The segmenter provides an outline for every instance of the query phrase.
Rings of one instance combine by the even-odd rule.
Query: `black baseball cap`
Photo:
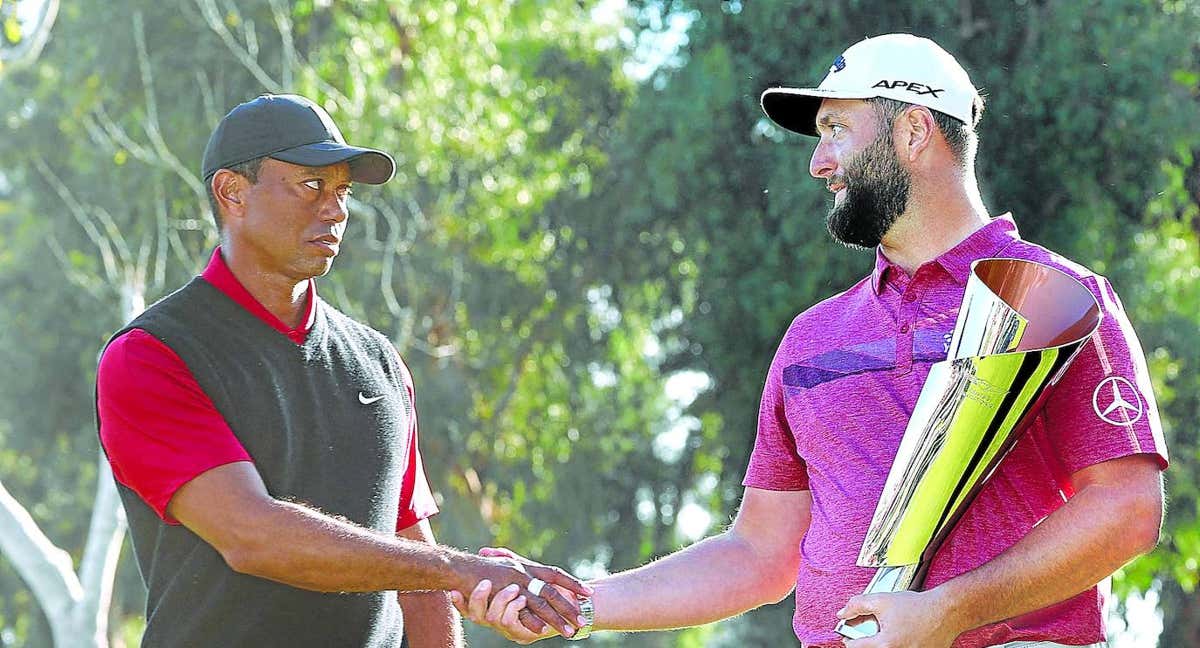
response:
[[[203,177],[207,182],[217,171],[260,157],[270,157],[284,162],[313,167],[349,162],[352,181],[370,184],[383,184],[392,178],[396,164],[391,156],[379,150],[348,145],[328,113],[317,104],[302,96],[265,94],[232,109],[216,126],[205,149],[202,165]]]

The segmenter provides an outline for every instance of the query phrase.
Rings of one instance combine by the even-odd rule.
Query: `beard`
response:
[[[846,186],[844,200],[832,208],[827,218],[827,228],[833,238],[849,247],[869,249],[878,246],[884,236],[907,207],[911,185],[911,174],[901,166],[892,146],[891,133],[885,129],[873,142],[847,164],[845,173],[830,179],[830,183],[841,182]]]

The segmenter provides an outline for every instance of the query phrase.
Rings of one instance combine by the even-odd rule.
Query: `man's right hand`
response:
[[[520,588],[514,584],[502,589],[493,596],[491,583],[484,579],[471,593],[467,600],[461,592],[455,591],[450,593],[451,600],[462,616],[475,623],[492,629],[510,641],[524,645],[546,638],[558,635],[553,627],[541,623],[541,632],[536,632],[526,627],[530,620],[538,621],[526,608],[526,597],[520,594]],[[566,595],[572,595],[569,591],[563,590]]]
[[[524,559],[510,552],[494,552],[489,555],[479,555],[461,570],[466,581],[461,589],[452,593],[452,597],[462,611],[468,588],[474,600],[480,596],[486,601],[490,592],[497,592],[496,596],[505,596],[505,603],[496,607],[501,614],[517,596],[524,599],[523,605],[516,609],[521,625],[530,633],[522,638],[547,636],[547,625],[559,634],[570,637],[583,622],[573,594],[585,596],[591,593],[589,588],[560,569]],[[527,589],[533,579],[541,580],[546,584],[537,596]],[[468,614],[475,621],[474,615]]]

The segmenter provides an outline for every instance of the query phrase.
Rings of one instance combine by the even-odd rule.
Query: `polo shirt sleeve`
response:
[[[1135,454],[1152,455],[1164,470],[1168,463],[1168,455],[1148,370],[1142,348],[1117,295],[1107,280],[1099,276],[1084,278],[1084,283],[1097,297],[1103,315],[1099,329],[1083,347],[1047,400],[1044,410],[1047,438],[1056,451],[1066,471],[1072,473],[1101,462]]]
[[[117,481],[131,489],[167,524],[180,524],[165,511],[171,498],[183,484],[213,468],[236,461],[251,461],[250,457],[181,358],[165,344],[145,331],[133,329],[110,343],[101,357],[97,375],[97,406],[100,423],[100,440]]]
[[[414,384],[409,370],[397,353],[396,358],[412,410],[409,425],[407,444],[408,453],[405,472],[402,478],[401,490],[396,527],[397,532],[404,530],[434,515],[439,511],[426,477],[418,444],[418,427]]]
[[[782,379],[783,369],[789,358],[789,336],[785,336],[784,340],[777,351],[768,372],[760,403],[756,438],[743,483],[744,486],[767,490],[782,491],[807,490],[809,486],[806,464],[798,455],[795,437],[785,414],[786,394]]]

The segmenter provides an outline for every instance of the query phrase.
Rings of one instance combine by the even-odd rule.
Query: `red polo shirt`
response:
[[[134,491],[168,524],[179,524],[165,511],[172,496],[182,485],[210,469],[233,462],[253,460],[177,354],[160,341],[141,329],[133,329],[110,343],[100,361],[97,378],[98,409],[104,422],[99,436],[117,480]],[[200,277],[299,346],[303,343],[314,321],[315,283],[310,279],[307,295],[306,314],[300,327],[290,328],[254,298],[227,267],[218,246]],[[427,482],[417,444],[417,426],[415,416],[409,431],[409,456],[401,490],[397,530],[405,529],[438,512]],[[410,398],[414,396],[412,380],[406,366],[400,361]]]

